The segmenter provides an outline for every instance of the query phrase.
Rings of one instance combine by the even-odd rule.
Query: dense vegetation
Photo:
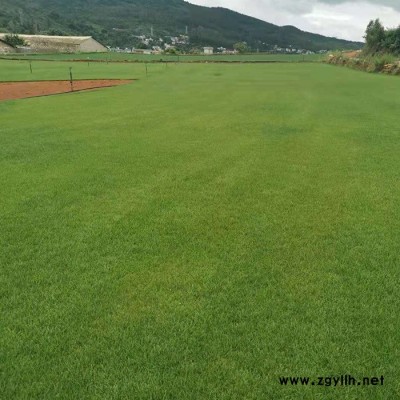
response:
[[[366,41],[363,51],[355,52],[337,52],[328,56],[326,60],[331,64],[346,66],[355,69],[371,72],[381,72],[394,75],[400,75],[400,64],[399,60],[400,52],[400,27],[391,29],[385,29],[379,19],[370,21],[366,29],[366,33],[364,37]]]
[[[363,71],[370,72],[381,72],[394,75],[400,75],[400,65],[396,56],[389,54],[374,54],[372,55],[360,53],[357,57],[349,56],[349,54],[345,52],[337,52],[334,54],[330,54],[326,59],[326,63],[337,65],[344,66]]]
[[[312,50],[345,48],[357,48],[361,44],[304,32],[292,26],[281,27],[222,8],[209,8],[193,5],[181,0],[29,0],[3,0],[0,12],[0,31],[20,33],[31,33],[92,35],[105,44],[115,46],[131,46],[135,44],[134,35],[149,35],[153,26],[154,36],[161,37],[172,35],[185,34],[187,29],[192,45],[204,45],[233,47],[234,43],[245,41],[253,49],[267,50],[276,45],[283,47],[291,46]]]
[[[6,34],[2,40],[2,41],[7,44],[14,47],[21,46],[25,45],[25,41],[21,37],[16,34],[8,34],[7,36]]]
[[[400,55],[400,26],[396,28],[389,29],[385,29],[379,19],[371,20],[367,27],[366,31],[365,40],[366,40],[365,51],[367,54],[388,53],[398,55]]]

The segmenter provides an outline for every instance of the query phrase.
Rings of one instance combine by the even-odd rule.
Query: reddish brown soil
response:
[[[126,84],[132,82],[132,80],[78,80],[73,82],[72,91],[70,81],[45,81],[23,82],[0,82],[0,100],[8,100],[51,95],[78,91],[99,88],[109,87]]]
[[[344,55],[349,58],[356,58],[360,56],[361,50],[358,50],[354,51],[350,51],[344,52]]]

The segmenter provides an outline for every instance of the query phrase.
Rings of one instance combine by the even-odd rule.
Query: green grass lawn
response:
[[[23,60],[14,61],[10,60],[0,60],[0,81],[21,81],[54,80],[69,80],[70,76],[70,69],[72,67],[73,79],[93,79],[110,78],[133,79],[140,79],[146,77],[146,67],[148,72],[148,77],[155,75],[162,76],[172,68],[172,65],[161,64],[161,63],[147,65],[134,63],[130,64],[120,63],[94,63],[68,62],[56,62],[34,61],[31,62]],[[32,67],[32,74],[30,71],[30,63]]]
[[[400,399],[400,295],[400,184],[399,79],[320,64],[217,65],[212,64],[151,65],[147,79],[142,65],[98,65],[89,67],[78,63],[72,67],[77,77],[139,78],[130,85],[93,91],[0,103],[0,299],[0,397],[6,399],[189,399],[193,400],[292,399]],[[284,387],[279,384],[279,376],[336,376],[344,374],[359,378],[385,375],[385,386],[327,387]],[[63,79],[68,63],[35,63],[34,79]],[[0,80],[29,80],[26,63],[1,61]]]
[[[29,60],[41,59],[50,60],[82,60],[125,61],[138,62],[136,61],[149,62],[153,61],[183,62],[209,61],[220,62],[285,62],[320,61],[326,56],[318,54],[305,55],[291,54],[267,54],[267,53],[235,55],[221,55],[217,54],[211,55],[167,55],[163,54],[155,55],[147,55],[124,53],[109,52],[107,53],[88,53],[66,54],[36,54],[34,53],[2,55],[2,58],[17,58]]]

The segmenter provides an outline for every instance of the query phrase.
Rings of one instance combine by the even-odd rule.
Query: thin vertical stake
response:
[[[70,77],[70,83],[71,91],[75,90],[73,88],[73,80],[72,71],[72,67],[69,67]]]
[[[31,75],[33,73],[32,68],[32,62],[30,61],[29,60],[30,70]]]

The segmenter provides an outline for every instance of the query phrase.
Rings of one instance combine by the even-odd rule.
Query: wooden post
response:
[[[30,70],[31,75],[33,73],[32,66],[32,62],[30,61],[29,60]]]
[[[70,83],[71,91],[75,90],[73,88],[73,78],[72,71],[72,67],[69,67],[70,79]]]

